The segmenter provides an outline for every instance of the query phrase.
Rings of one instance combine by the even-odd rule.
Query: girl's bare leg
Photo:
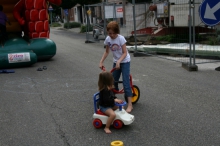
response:
[[[128,97],[127,100],[128,98],[128,105],[126,111],[126,112],[130,113],[133,109],[132,102],[132,97]]]
[[[118,110],[118,106],[114,106],[112,109],[115,111],[117,108]]]
[[[116,116],[114,111],[112,110],[114,109],[108,109],[108,111],[107,109],[105,113],[108,117],[108,119],[105,127],[104,130],[107,134],[111,133],[110,129],[109,129],[111,125],[111,124],[115,118]]]

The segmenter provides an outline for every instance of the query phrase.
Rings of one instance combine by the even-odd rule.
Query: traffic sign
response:
[[[48,9],[49,11],[53,11],[53,9],[51,5],[50,5]]]
[[[204,0],[201,4],[199,9],[199,13],[200,17],[203,22],[204,23],[209,26],[213,26],[218,24],[220,21],[220,1],[218,0]]]
[[[89,15],[91,14],[91,10],[89,9],[87,12],[88,16]]]
[[[121,7],[117,8],[117,12],[123,12],[123,8],[119,8]]]
[[[68,15],[68,9],[64,9],[65,16],[66,15]]]

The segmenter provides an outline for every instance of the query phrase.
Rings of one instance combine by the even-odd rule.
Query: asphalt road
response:
[[[200,64],[198,72],[189,72],[181,67],[181,63],[154,57],[134,57],[131,52],[131,73],[133,77],[133,83],[140,88],[141,96],[132,113],[135,117],[134,123],[119,130],[112,128],[112,134],[105,134],[103,129],[95,129],[92,124],[93,106],[93,94],[97,92],[97,82],[100,71],[98,64],[104,51],[103,42],[97,43],[85,43],[85,35],[69,31],[53,29],[52,27],[51,32],[51,38],[57,45],[57,54],[51,60],[43,62],[39,62],[30,67],[14,69],[16,73],[10,74],[0,74],[0,146],[109,146],[112,141],[118,140],[123,141],[124,146],[220,146],[220,86],[219,82],[220,72],[214,70],[220,63]],[[112,66],[112,56],[110,55],[105,62],[106,70],[110,70]],[[41,71],[37,71],[37,67],[47,66],[47,70]]]

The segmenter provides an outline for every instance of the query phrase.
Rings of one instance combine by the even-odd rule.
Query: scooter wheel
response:
[[[133,104],[137,103],[140,97],[140,91],[138,87],[139,86],[133,85],[133,90],[132,91],[133,95],[132,100],[132,104]],[[125,101],[128,103],[128,96],[127,98],[124,94]],[[133,91],[134,89],[134,93]]]

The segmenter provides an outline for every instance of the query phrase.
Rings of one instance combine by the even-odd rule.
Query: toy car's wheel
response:
[[[101,128],[102,126],[103,125],[101,120],[99,119],[94,119],[93,124],[94,127],[97,128]]]
[[[139,86],[133,85],[133,87],[132,94],[133,92],[132,103],[134,104],[139,100],[140,96],[140,91],[138,87]],[[126,102],[128,102],[128,98],[124,95]],[[134,89],[134,93],[133,91]]]
[[[123,124],[124,123],[120,120],[115,120],[113,123],[114,128],[118,129],[122,128]]]

